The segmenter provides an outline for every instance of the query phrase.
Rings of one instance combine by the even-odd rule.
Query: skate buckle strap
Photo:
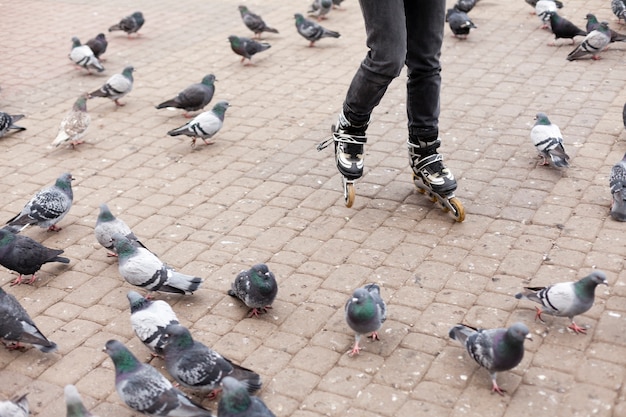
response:
[[[427,156],[420,159],[419,160],[415,165],[415,169],[420,171],[427,166],[437,162],[441,162],[443,160],[443,156],[440,154],[433,154],[428,156]]]
[[[344,134],[336,132],[333,132],[332,137],[325,140],[318,144],[316,148],[319,152],[324,149],[334,142],[338,142],[352,144],[365,144],[367,139],[365,135],[352,135]]]

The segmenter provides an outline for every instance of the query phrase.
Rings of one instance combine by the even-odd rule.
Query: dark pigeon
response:
[[[361,335],[371,333],[370,337],[374,340],[380,340],[378,336],[378,332],[386,318],[386,305],[380,294],[380,289],[378,285],[371,283],[355,290],[352,295],[347,301],[345,305],[345,317],[349,326],[355,333],[355,342],[354,346],[350,352],[351,355],[359,354],[361,349],[359,343]]]
[[[225,113],[230,104],[225,101],[221,101],[216,103],[212,110],[201,113],[184,125],[172,130],[166,133],[170,136],[186,135],[192,138],[191,148],[195,147],[198,138],[202,139],[207,145],[211,145],[215,141],[207,141],[219,132],[223,125]]]
[[[609,184],[612,197],[612,201],[610,210],[610,214],[612,218],[618,221],[626,222],[626,153],[621,160],[613,166],[610,175]],[[625,126],[626,124],[626,105],[624,108]]]
[[[264,402],[260,398],[250,395],[245,384],[230,376],[227,376],[222,379],[221,384],[222,391],[218,405],[217,412],[219,417],[275,417],[274,413],[268,409]]]
[[[304,38],[309,41],[309,47],[313,47],[316,42],[323,38],[329,37],[338,38],[340,37],[340,33],[335,31],[329,30],[315,22],[305,18],[301,13],[294,14],[295,20],[295,25],[298,32]]]
[[[116,340],[110,340],[106,343],[105,351],[111,358],[115,367],[115,385],[117,393],[124,403],[132,409],[146,415],[168,417],[213,417],[212,413],[193,401],[182,392],[173,386],[171,382],[152,366],[142,363],[120,342]]]
[[[19,126],[15,125],[14,123],[20,120],[25,116],[21,114],[13,115],[4,112],[0,112],[0,137],[3,137],[10,129],[21,131],[26,130],[26,128]]]
[[[240,4],[239,11],[243,22],[247,28],[254,32],[255,37],[259,38],[263,32],[279,33],[277,29],[268,26],[260,16],[251,12],[246,6]]]
[[[90,47],[96,58],[100,59],[101,55],[105,53],[108,45],[108,42],[106,38],[104,33],[98,33],[95,38],[89,39],[85,44]]]
[[[454,6],[457,9],[463,12],[468,13],[474,8],[476,4],[480,0],[457,0]]]
[[[137,33],[138,37],[139,36],[138,32],[144,24],[145,20],[142,12],[137,11],[130,15],[125,17],[118,23],[109,27],[108,32],[117,31],[122,31],[126,32],[129,37],[133,33]]]
[[[204,77],[200,83],[193,84],[187,87],[179,93],[174,98],[167,100],[156,106],[157,109],[171,107],[185,110],[185,117],[191,117],[186,113],[193,111],[201,110],[211,101],[214,95],[216,78],[214,74],[209,74]]]
[[[138,239],[127,224],[122,220],[114,216],[106,204],[101,204],[99,213],[94,230],[94,233],[97,240],[102,246],[110,251],[109,256],[117,256],[113,242],[112,237],[116,232],[124,236],[136,245],[136,246],[146,248]]]
[[[449,337],[460,342],[475,361],[490,373],[492,382],[492,391],[504,396],[505,390],[501,389],[496,382],[497,373],[512,369],[522,361],[524,353],[524,342],[526,338],[531,338],[527,326],[522,323],[514,323],[510,328],[478,329],[460,324],[450,329]]]
[[[36,225],[42,228],[47,228],[51,231],[57,231],[62,229],[55,225],[66,216],[72,206],[73,198],[73,194],[71,184],[73,178],[70,173],[64,173],[58,178],[53,186],[40,190],[24,207],[21,212],[8,221],[7,224],[12,231],[18,232],[30,225]]]
[[[252,56],[258,53],[267,50],[272,46],[268,43],[264,42],[259,42],[249,38],[232,35],[228,38],[231,48],[233,52],[242,57],[241,62],[243,63],[247,58],[251,63]]]
[[[165,330],[169,324],[179,324],[178,318],[171,307],[166,301],[160,300],[151,300],[144,297],[135,291],[129,291],[127,297],[129,301],[131,313],[130,316],[131,325],[138,338],[156,355],[162,355],[165,342]]]
[[[247,307],[252,309],[247,317],[257,316],[261,313],[265,313],[268,308],[270,308],[278,292],[278,286],[274,275],[265,264],[257,264],[248,270],[242,271],[237,275],[227,295],[240,299]]]
[[[175,380],[183,386],[204,393],[208,393],[210,398],[214,398],[219,388],[219,384],[225,376],[230,376],[242,382],[246,386],[249,393],[253,393],[259,390],[262,385],[260,377],[257,373],[233,363],[229,360],[200,342],[194,340],[188,329],[180,325],[170,325],[165,329],[166,341],[163,351],[166,369]]]
[[[557,12],[550,12],[548,13],[550,20],[550,27],[552,32],[555,36],[555,41],[560,38],[565,39],[571,39],[573,45],[574,41],[574,37],[579,36],[586,36],[587,32],[580,28],[570,21],[560,16],[559,16]],[[555,42],[552,42],[551,45],[555,45]]]
[[[33,275],[27,283],[32,284],[36,279],[35,273],[40,270],[43,264],[52,262],[69,263],[69,258],[58,256],[64,252],[62,249],[54,249],[48,248],[36,241],[26,236],[17,234],[5,229],[0,229],[0,264],[8,269],[16,272],[20,275],[12,284],[13,286],[22,282],[23,275]]]
[[[446,17],[446,22],[448,22],[450,28],[454,36],[461,39],[466,39],[469,34],[471,29],[477,28],[478,27],[474,24],[466,13],[456,8],[456,6],[452,8],[447,10]]]
[[[57,345],[46,338],[37,327],[26,311],[14,296],[7,293],[0,286],[0,339],[14,344],[6,346],[10,349],[18,349],[22,347],[20,343],[27,343],[37,347],[40,351],[45,353],[57,351]]]
[[[586,329],[579,327],[574,321],[575,316],[585,313],[593,306],[595,295],[595,290],[598,284],[608,285],[605,273],[599,270],[595,270],[590,274],[576,282],[564,282],[558,283],[545,287],[525,287],[525,291],[514,296],[518,299],[527,299],[540,304],[541,308],[537,307],[536,315],[536,319],[542,320],[540,315],[544,313],[559,317],[568,317],[571,321],[569,328],[576,333],[586,333]]]

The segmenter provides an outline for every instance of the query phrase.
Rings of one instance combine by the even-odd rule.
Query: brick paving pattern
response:
[[[478,27],[464,42],[453,37],[447,26],[443,51],[442,154],[460,182],[457,194],[468,212],[465,222],[459,224],[413,188],[406,152],[405,75],[394,81],[373,115],[366,152],[366,174],[358,184],[354,208],[346,209],[331,150],[316,152],[315,145],[328,136],[352,76],[366,51],[362,20],[356,0],[345,0],[343,10],[333,11],[322,25],[342,33],[340,39],[323,39],[313,48],[295,32],[293,13],[307,11],[310,1],[244,2],[281,33],[263,36],[273,46],[244,67],[228,45],[227,35],[252,36],[240,20],[237,1],[109,1],[105,2],[21,0],[4,3],[0,31],[0,110],[27,115],[19,124],[29,129],[0,139],[3,161],[0,167],[0,212],[7,221],[39,190],[65,171],[74,174],[74,205],[57,233],[31,227],[22,233],[50,247],[63,248],[71,264],[46,264],[33,285],[8,286],[16,274],[2,268],[0,284],[20,301],[43,332],[60,346],[57,353],[0,351],[0,400],[28,391],[32,416],[64,415],[63,385],[75,383],[88,408],[101,417],[137,415],[116,396],[112,362],[102,350],[107,339],[119,339],[143,361],[151,360],[149,352],[131,332],[126,294],[132,287],[121,279],[116,263],[96,241],[93,232],[99,205],[105,201],[159,257],[183,272],[204,277],[205,283],[193,296],[156,295],[172,304],[180,320],[202,342],[263,376],[261,396],[278,417],[361,416],[626,416],[626,289],[624,224],[609,219],[608,172],[626,151],[621,113],[626,97],[626,44],[611,44],[599,60],[565,61],[572,47],[566,39],[548,47],[553,38],[523,0],[481,0],[470,15]],[[497,377],[507,396],[491,395],[489,378],[447,334],[457,321],[480,327],[500,327],[523,320],[533,335],[521,365]],[[598,288],[595,306],[576,321],[589,329],[586,336],[567,331],[568,319],[546,317],[546,323],[535,322],[532,303],[512,297],[522,286],[580,279],[594,267],[606,271],[610,286]],[[167,137],[166,132],[185,123],[181,110],[156,110],[154,106],[210,72],[218,77],[213,102],[228,100],[232,105],[214,145],[191,148],[189,139]],[[136,67],[134,88],[119,109],[109,99],[95,98],[86,104],[93,121],[78,149],[50,147],[61,121],[79,94],[92,91],[128,64]],[[354,339],[343,317],[343,306],[354,287],[377,281],[389,308],[379,342],[366,341],[359,357],[347,356]],[[266,262],[279,280],[279,293],[273,309],[259,318],[246,318],[247,308],[225,294],[237,272],[259,262]],[[91,75],[74,68],[67,57],[74,34],[84,42],[137,9],[147,18],[138,38],[110,32],[104,73]],[[545,111],[562,130],[572,166],[567,171],[540,166],[528,134],[536,112]],[[570,0],[558,13],[583,27],[589,11],[624,33],[605,0]],[[167,375],[160,358],[150,362]],[[217,403],[196,397],[214,411]]]

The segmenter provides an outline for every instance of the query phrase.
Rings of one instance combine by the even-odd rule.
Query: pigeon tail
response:
[[[49,342],[49,344],[47,345],[42,345],[32,344],[35,346],[42,352],[45,353],[55,352],[57,349],[57,344],[53,342]]]
[[[240,366],[231,363],[233,367],[233,372],[229,376],[233,377],[243,383],[246,387],[248,393],[253,394],[261,389],[262,383],[260,375],[250,370]]]
[[[459,341],[463,345],[464,345],[468,337],[474,333],[477,330],[466,325],[459,324],[451,328],[449,332],[449,336],[451,339]]]
[[[168,100],[156,106],[155,105],[156,109],[161,109],[169,107],[173,107],[177,108],[179,104],[176,99],[170,99],[172,100]]]
[[[192,133],[189,129],[187,124],[172,130],[166,133],[170,136],[174,136],[185,135],[189,133]]]
[[[549,152],[550,158],[555,167],[569,167],[569,163],[568,161],[569,157],[566,153],[555,152],[555,150],[553,150]]]
[[[166,282],[159,290],[164,291],[168,291],[163,287],[167,287],[172,289],[176,292],[192,293],[196,291],[202,283],[203,281],[201,278],[183,274],[169,269],[168,274],[168,278]]]

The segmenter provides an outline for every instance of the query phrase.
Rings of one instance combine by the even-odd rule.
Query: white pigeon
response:
[[[27,394],[17,397],[15,397],[9,400],[0,401],[0,417],[27,417],[29,414],[29,404],[27,398],[26,399]]]
[[[607,22],[603,21],[596,29],[589,32],[582,42],[571,51],[566,58],[569,61],[571,61],[590,55],[593,60],[599,60],[600,58],[599,53],[603,51],[608,46],[611,41],[611,33]]]
[[[569,167],[568,161],[570,158],[566,153],[563,144],[563,140],[561,132],[558,126],[550,122],[546,113],[538,112],[535,118],[536,121],[530,132],[530,136],[533,143],[543,161],[542,165],[548,165],[547,159],[549,158],[554,166],[559,167]]]
[[[137,337],[156,355],[163,355],[163,347],[166,341],[164,335],[166,327],[171,324],[179,324],[178,318],[172,308],[166,301],[160,300],[151,300],[142,296],[135,291],[128,291],[127,296],[129,301],[131,312],[130,319],[132,327]]]
[[[85,69],[90,73],[92,69],[94,69],[99,72],[104,71],[104,68],[100,62],[95,56],[92,50],[86,45],[82,45],[80,41],[77,37],[72,37],[72,48],[69,55],[69,59],[73,61],[77,65]]]
[[[89,98],[100,97],[109,98],[114,101],[117,106],[124,106],[125,104],[118,101],[129,93],[133,87],[133,75],[134,67],[128,66],[123,69],[122,73],[111,76],[103,86],[89,94]]]
[[[550,12],[557,12],[557,7],[556,3],[552,0],[538,0],[535,5],[535,12],[538,17],[542,23],[542,28],[547,29],[550,27]]]
[[[70,142],[73,149],[79,144],[84,143],[81,139],[85,134],[91,122],[91,118],[87,111],[86,104],[87,97],[82,94],[75,102],[72,108],[67,114],[61,122],[57,136],[51,144],[57,147],[63,143]]]

